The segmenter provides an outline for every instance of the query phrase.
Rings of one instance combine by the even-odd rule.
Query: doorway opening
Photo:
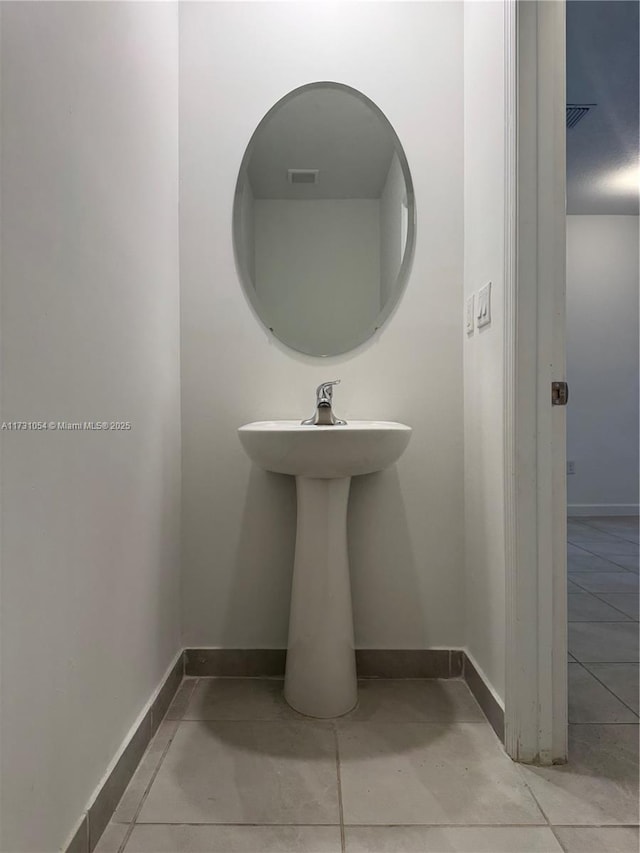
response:
[[[567,77],[567,322],[566,331],[567,375],[571,393],[567,416],[568,687],[570,750],[573,728],[586,725],[594,738],[603,726],[638,724],[638,310],[638,189],[639,179],[638,110],[639,24],[637,3],[570,0],[566,13]],[[610,739],[618,731],[607,728]]]

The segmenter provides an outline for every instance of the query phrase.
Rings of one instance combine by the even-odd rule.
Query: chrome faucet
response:
[[[339,425],[345,425],[346,421],[336,418],[333,413],[332,408],[332,404],[333,386],[339,384],[340,380],[325,382],[318,386],[316,393],[316,412],[311,418],[301,421],[302,425],[324,425],[328,426]]]

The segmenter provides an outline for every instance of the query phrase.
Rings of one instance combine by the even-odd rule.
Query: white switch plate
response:
[[[465,327],[467,335],[473,334],[475,326],[475,314],[474,310],[475,298],[475,294],[471,294],[466,301],[466,310]]]
[[[476,316],[478,329],[491,323],[491,282],[489,282],[478,291],[477,311]]]

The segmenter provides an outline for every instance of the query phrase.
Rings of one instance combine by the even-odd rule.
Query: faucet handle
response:
[[[341,380],[334,380],[326,382],[320,384],[316,390],[316,412],[312,417],[301,422],[304,425],[327,426],[342,425],[346,425],[346,421],[336,418],[332,411],[332,404],[333,386],[339,384]]]
[[[341,383],[339,379],[322,383],[321,383],[316,390],[317,406],[331,406],[332,404],[333,386]]]

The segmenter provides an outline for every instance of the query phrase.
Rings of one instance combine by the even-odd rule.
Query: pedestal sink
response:
[[[298,421],[266,421],[240,426],[238,433],[245,451],[256,464],[268,471],[295,476],[297,485],[297,526],[284,697],[294,709],[306,715],[323,718],[339,716],[351,710],[357,702],[357,689],[351,597],[347,544],[347,506],[351,476],[376,472],[394,463],[406,448],[412,428],[397,422],[354,421],[338,426],[301,425]]]

